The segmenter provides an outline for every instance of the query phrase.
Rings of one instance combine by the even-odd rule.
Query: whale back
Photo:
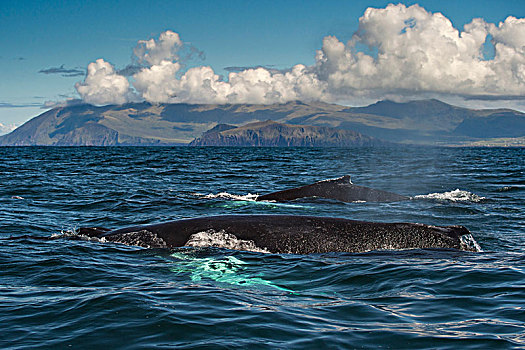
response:
[[[362,186],[357,186],[352,183],[349,174],[339,178],[321,181],[308,185],[271,193],[257,198],[258,201],[275,201],[280,202],[285,201],[289,201],[301,198],[315,197],[338,200],[344,202],[357,202],[361,201],[368,202],[383,202],[409,200],[409,197],[385,191],[378,190]]]
[[[179,220],[160,224],[134,227],[104,232],[99,237],[105,240],[150,248],[170,248],[188,246],[198,236],[203,246],[215,246],[232,249],[264,251],[274,253],[287,253],[302,254],[336,252],[362,252],[385,249],[436,248],[470,249],[462,245],[461,237],[470,233],[464,226],[436,226],[408,223],[380,223],[350,220],[340,218],[284,215],[225,215]],[[214,243],[222,240],[239,242],[239,246]]]

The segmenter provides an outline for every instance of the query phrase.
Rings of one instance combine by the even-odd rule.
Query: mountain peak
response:
[[[365,107],[380,106],[394,106],[394,105],[398,106],[403,105],[401,106],[412,105],[434,105],[448,106],[452,107],[452,106],[440,100],[432,98],[432,99],[411,100],[409,101],[403,102],[399,102],[387,99],[378,101],[377,102]]]

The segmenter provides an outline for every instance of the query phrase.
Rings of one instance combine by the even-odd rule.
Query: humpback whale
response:
[[[374,202],[384,202],[408,200],[411,198],[393,193],[355,185],[352,183],[349,174],[339,178],[320,181],[309,185],[285,190],[264,195],[257,197],[256,201],[276,201],[278,202],[289,201],[301,198],[314,197],[318,197],[337,200],[344,202],[355,202],[359,201]]]
[[[358,221],[341,218],[308,216],[282,215],[223,215],[185,219],[163,223],[112,230],[94,227],[80,228],[77,233],[82,236],[96,237],[104,241],[121,243],[149,248],[171,248],[187,246],[211,246],[241,250],[249,250],[273,253],[286,253],[301,254],[339,252],[362,252],[387,249],[442,248],[476,251],[475,247],[469,245],[471,237],[470,232],[463,226],[436,226],[413,223],[385,223]]]

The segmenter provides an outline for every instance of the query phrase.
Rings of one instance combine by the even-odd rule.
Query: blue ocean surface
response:
[[[371,348],[426,348],[449,349],[525,348],[525,148],[442,148],[420,147],[330,149],[300,148],[80,147],[4,147],[0,151],[0,348],[24,349],[93,348],[107,349],[172,348]],[[213,248],[148,249],[98,241],[70,239],[72,232],[83,225],[115,228],[202,216],[225,214],[279,214],[329,216],[380,222],[415,222],[438,225],[465,225],[483,251],[477,252],[431,249],[302,255],[257,253]],[[346,203],[317,199],[303,199],[281,204],[253,201],[254,196],[344,175],[351,174],[353,183],[414,197],[409,201],[386,203]]]

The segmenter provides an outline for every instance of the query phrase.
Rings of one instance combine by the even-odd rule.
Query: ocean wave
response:
[[[259,196],[258,194],[253,194],[249,193],[245,195],[239,195],[231,194],[227,192],[222,192],[217,194],[213,194],[211,193],[207,195],[200,193],[194,193],[192,194],[202,199],[222,199],[229,200],[234,202],[249,202],[249,204],[266,206],[273,207],[299,208],[312,208],[311,206],[307,206],[298,204],[284,203],[277,202],[273,200],[264,200],[256,201]],[[234,207],[240,204],[228,204],[224,207]]]
[[[507,186],[497,189],[498,192],[504,192],[519,191],[521,188],[521,186]]]
[[[430,199],[447,200],[455,202],[479,202],[485,199],[485,197],[479,196],[473,193],[466,191],[461,190],[457,189],[452,191],[440,193],[432,193],[424,195],[417,195],[412,198],[419,199]]]

